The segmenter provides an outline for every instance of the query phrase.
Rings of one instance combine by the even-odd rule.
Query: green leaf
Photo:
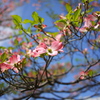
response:
[[[44,22],[44,18],[43,18],[37,15],[39,14],[37,12],[33,12],[32,15],[33,20],[34,18],[34,24],[43,23]]]
[[[82,0],[83,4],[84,3],[88,1],[89,3],[95,0]]]
[[[0,86],[0,91],[3,87],[4,89],[4,83],[1,83]]]
[[[66,15],[66,19],[70,21],[72,21],[73,17],[72,12],[70,12]]]
[[[22,66],[25,66],[27,62],[26,59],[23,59],[22,64]]]
[[[33,23],[33,21],[28,19],[25,19],[22,23],[26,24],[27,23]]]
[[[91,13],[92,12],[94,8],[91,8],[87,10],[86,13]]]
[[[14,44],[16,47],[19,43],[17,39],[14,40]]]
[[[31,27],[32,26],[28,27],[29,28],[25,31],[30,34],[32,33]]]
[[[0,49],[6,49],[6,47],[0,46]]]
[[[59,20],[58,20],[54,23],[58,22],[62,22],[66,24],[66,19],[61,19]]]
[[[62,22],[57,22],[56,25],[58,28],[63,29],[65,26],[66,25]]]
[[[72,8],[70,4],[68,2],[65,6],[67,11],[70,12],[72,11]]]
[[[19,35],[20,35],[24,32],[22,30],[19,30]]]
[[[88,0],[82,0],[82,3],[84,3]]]
[[[18,25],[18,23],[14,18],[13,23],[16,25]]]
[[[46,33],[55,37],[57,34],[58,36],[58,32],[48,32]]]
[[[0,57],[1,62],[4,62],[6,60],[7,56],[6,52],[5,54],[4,52]]]
[[[34,24],[38,24],[39,22],[39,17],[37,12],[33,12],[32,15],[32,17],[36,23]]]
[[[15,25],[16,30],[17,29],[21,29],[22,27],[21,22],[22,24],[22,18],[20,16],[16,15],[12,15],[13,21]]]
[[[73,16],[73,20],[76,21],[77,21],[80,15],[81,11],[81,9],[77,9],[74,13]]]
[[[95,0],[89,0],[89,3],[93,1]]]
[[[20,16],[16,15],[12,15],[12,18],[18,22],[19,23],[23,22],[22,21],[22,18]]]
[[[93,70],[89,70],[88,73],[91,78],[94,74],[97,74],[97,72]]]
[[[11,47],[6,48],[9,50],[13,50],[15,48]]]
[[[59,20],[58,20],[54,23],[58,28],[63,29],[65,26],[66,24],[67,26],[66,19],[61,19]]]
[[[42,23],[44,22],[44,18],[40,17],[39,18],[39,22]]]

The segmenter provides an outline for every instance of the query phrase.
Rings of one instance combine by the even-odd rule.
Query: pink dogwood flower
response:
[[[82,71],[81,73],[80,71],[80,76],[81,74],[80,79],[85,79],[88,74],[88,72],[86,72]]]
[[[10,65],[5,63],[1,63],[0,66],[1,72],[3,72],[9,69],[11,69],[11,66]]]
[[[88,31],[86,27],[82,27],[80,28],[75,28],[77,29],[82,33],[87,32]]]
[[[62,47],[63,49],[63,45],[62,42],[57,41],[53,41],[50,46],[48,46],[44,43],[40,43],[39,46],[38,46],[31,52],[31,56],[34,57],[38,57],[42,54],[46,53],[51,56],[53,56],[57,55],[59,51],[62,52],[63,52]]]
[[[92,25],[92,21],[94,21],[98,19],[93,15],[92,14],[88,15],[88,16],[84,18],[84,26],[82,27],[85,27],[90,28]]]
[[[97,19],[94,15],[90,14],[91,15],[86,15],[88,16],[84,18],[84,25],[80,28],[75,28],[80,30],[79,31],[83,33],[88,31],[89,28],[93,27],[93,26],[92,22],[97,20]]]
[[[47,48],[47,45],[46,44],[42,42],[43,43],[40,43],[38,47],[41,47],[45,49]]]
[[[41,54],[46,53],[46,49],[40,46],[41,47],[37,47],[31,52],[31,56],[34,57],[39,57]]]
[[[64,34],[59,34],[55,37],[56,41],[60,41],[60,40],[63,35]]]
[[[21,55],[12,55],[9,59],[10,64],[12,65],[16,64],[21,61],[20,56]]]
[[[63,45],[62,42],[57,41],[53,41],[50,47],[47,48],[47,54],[51,56],[53,56],[57,55],[59,51],[62,52],[63,52],[62,47],[63,49]]]
[[[8,62],[11,67],[11,69],[13,69],[17,74],[19,72],[17,68],[16,69],[15,64],[17,64],[21,62],[20,55],[13,55],[9,58]]]
[[[61,41],[60,43],[60,39],[62,36],[62,34],[60,34],[56,36],[55,39],[56,40],[49,41],[49,44],[44,42],[39,43],[39,44],[33,51],[29,51],[31,52],[31,56],[34,57],[38,57],[42,54],[46,53],[51,56],[54,56],[58,54],[58,52],[63,52],[62,48],[63,50],[63,45]]]
[[[22,49],[26,50],[31,47],[32,47],[32,42],[26,43],[24,42],[22,46]]]

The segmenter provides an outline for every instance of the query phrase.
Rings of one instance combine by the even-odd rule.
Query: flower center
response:
[[[52,53],[52,49],[48,49],[48,52],[51,53]]]

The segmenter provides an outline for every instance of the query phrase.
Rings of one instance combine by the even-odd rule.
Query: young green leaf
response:
[[[33,23],[33,21],[28,19],[25,19],[22,23],[26,24],[27,23]]]
[[[67,11],[70,12],[72,11],[72,8],[70,4],[68,2],[65,6]]]
[[[78,9],[74,12],[73,16],[73,20],[76,21],[77,21],[79,16],[80,16],[81,10],[82,9]]]
[[[23,22],[22,21],[22,18],[20,16],[16,15],[12,15],[12,18],[18,22],[19,23]]]
[[[39,17],[37,12],[33,12],[32,15],[33,20],[34,18],[34,24],[43,23],[44,22],[44,18],[41,18],[40,15]]]
[[[33,20],[34,18],[35,24],[37,24],[39,23],[39,17],[37,12],[33,12],[32,15]]]
[[[4,52],[0,57],[1,62],[4,62],[6,60],[7,56],[6,52],[5,54]]]
[[[39,22],[42,23],[44,22],[44,18],[40,17],[39,18]]]
[[[3,49],[1,50],[6,49],[6,47],[0,46],[0,49]]]

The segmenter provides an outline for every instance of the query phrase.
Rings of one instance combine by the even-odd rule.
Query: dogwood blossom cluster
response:
[[[77,30],[82,33],[87,32],[91,29],[91,28],[95,30],[99,28],[100,26],[100,14],[97,12],[92,13],[94,14],[88,14],[84,17],[83,18],[82,23],[84,24],[81,24],[81,27],[76,27]],[[66,27],[65,23],[61,22],[56,22],[55,25],[56,25],[60,28],[64,30],[62,31],[66,34],[67,32],[67,35],[71,35],[72,33],[70,29],[71,29],[70,21],[67,20],[65,16],[61,15],[60,16],[59,15],[60,19],[64,19],[64,22],[66,19],[67,27]],[[78,9],[81,7],[78,7],[78,8],[74,10],[74,12]],[[80,21],[81,16],[79,19]],[[80,4],[79,3],[79,5],[80,5]]]
[[[94,74],[96,74],[95,71],[94,71],[91,69],[89,70],[85,72],[86,71],[81,71],[80,74],[80,79],[84,79],[90,77]]]
[[[85,79],[88,74],[88,72],[81,71],[80,74],[80,76],[81,74],[80,79]]]
[[[60,40],[60,39],[62,36],[62,34],[60,34],[56,36],[55,39],[46,39],[45,37],[44,41],[39,42],[39,44],[36,48],[32,50],[30,47],[32,47],[32,42],[27,43],[23,43],[22,48],[24,50],[26,50],[26,55],[30,57],[38,57],[42,55],[43,54],[45,54],[51,56],[56,56],[59,52],[63,52],[63,44]],[[1,52],[0,55],[0,70],[1,72],[5,72],[7,70],[11,69],[17,73],[19,72],[19,68],[21,68],[17,66],[21,66],[21,65],[23,61],[23,59],[21,59],[21,55],[20,55],[16,53],[12,53],[11,51],[10,55],[8,51],[5,52]],[[3,61],[4,54],[5,56],[4,60]]]
[[[94,27],[94,29],[97,29],[100,25],[100,21],[98,21],[100,15],[95,13],[94,14],[90,14],[85,17],[84,18],[83,22],[85,23],[83,25],[80,29],[79,27],[79,31],[83,33],[83,32],[87,32],[90,28]]]
[[[60,37],[61,39],[62,34],[60,34],[56,36],[54,40],[48,40],[48,43],[45,38],[44,41],[38,43],[40,44],[34,49],[33,50],[29,49],[27,50],[27,54],[32,57],[38,57],[42,55],[42,54],[46,54],[52,56],[56,56],[59,52],[63,52],[62,48],[63,50],[63,44],[64,43],[60,42]]]
[[[1,72],[5,72],[7,70],[11,69],[15,71],[17,74],[19,72],[18,67],[17,69],[16,64],[17,66],[21,64],[20,63],[24,60],[22,59],[21,59],[20,55],[16,54],[14,54],[11,56],[5,59],[9,59],[7,60],[2,61],[3,58],[1,58],[2,56],[5,52],[4,53],[0,53],[0,70]],[[6,54],[7,56],[7,53]]]

